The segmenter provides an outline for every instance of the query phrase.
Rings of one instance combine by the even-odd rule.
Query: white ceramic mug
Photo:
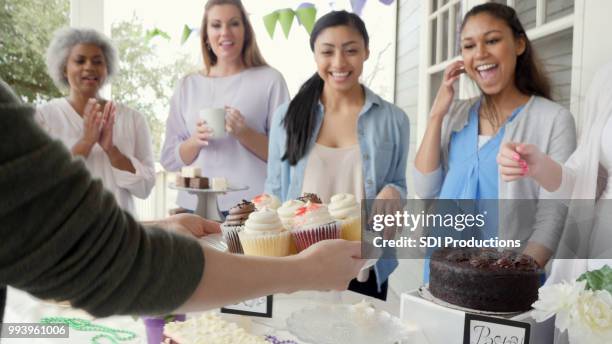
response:
[[[200,110],[199,115],[200,120],[205,121],[207,126],[213,130],[212,138],[216,139],[226,137],[225,124],[225,109],[219,108],[204,108]]]

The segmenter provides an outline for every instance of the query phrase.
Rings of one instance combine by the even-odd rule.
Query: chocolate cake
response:
[[[444,248],[434,252],[430,261],[430,273],[429,290],[435,297],[456,305],[477,310],[500,312],[516,312],[529,310],[531,306],[538,298],[541,270],[531,257],[511,251],[499,251],[492,249],[458,249]]]
[[[189,179],[189,186],[190,188],[203,189],[208,189],[209,187],[209,179],[205,177],[195,177]]]

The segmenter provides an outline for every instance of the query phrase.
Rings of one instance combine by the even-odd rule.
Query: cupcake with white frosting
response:
[[[285,228],[289,230],[293,229],[293,221],[295,217],[295,214],[298,209],[306,204],[305,202],[298,200],[288,200],[281,205],[277,210],[278,215]]]
[[[262,256],[270,256],[279,257],[289,255],[291,236],[290,232],[285,229],[275,210],[265,207],[250,214],[245,224],[243,231],[239,233],[239,238],[245,255]]]
[[[264,207],[269,209],[276,210],[280,207],[281,203],[279,199],[276,196],[265,193],[259,195],[252,199],[252,204],[253,202],[257,210],[263,209]]]
[[[297,210],[293,222],[294,226],[291,232],[298,251],[299,252],[313,244],[320,241],[330,239],[339,239],[341,236],[341,229],[340,222],[333,219],[325,205],[309,202]]]
[[[353,241],[357,241],[361,240],[361,216],[360,205],[357,201],[354,195],[345,193],[333,195],[331,198],[329,206],[329,211],[331,215],[335,220],[340,221],[342,230],[342,239]]]

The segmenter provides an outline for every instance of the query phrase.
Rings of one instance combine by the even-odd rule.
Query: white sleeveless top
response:
[[[332,196],[339,193],[349,193],[355,195],[356,199],[361,200],[364,196],[364,187],[361,154],[360,149],[358,144],[342,148],[333,148],[315,143],[308,157],[302,185],[302,192],[316,193],[324,203],[329,203]]]

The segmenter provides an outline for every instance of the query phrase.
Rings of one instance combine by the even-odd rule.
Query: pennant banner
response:
[[[314,4],[306,2],[301,4],[300,4],[296,10],[290,9],[291,8],[280,9],[268,14],[263,17],[263,21],[270,38],[274,39],[274,34],[277,23],[280,23],[280,25],[286,38],[288,38],[294,19],[297,18],[298,24],[304,27],[309,35],[312,31],[316,17],[317,10]]]
[[[310,36],[316,20],[317,8],[313,3],[305,2],[299,5],[296,10],[288,8],[277,10],[266,15],[263,18],[264,25],[271,39],[273,39],[277,23],[280,22],[281,27],[286,38],[288,38],[294,18],[296,17],[299,25],[303,26]],[[363,10],[368,0],[349,0],[354,13],[360,16],[363,14]],[[185,24],[181,36],[181,44],[183,44],[188,40],[192,33],[198,31],[198,28],[191,28]],[[169,36],[165,32],[159,31],[147,32],[148,40],[159,35],[169,40]],[[379,0],[379,2],[385,5],[391,5],[396,0]]]

